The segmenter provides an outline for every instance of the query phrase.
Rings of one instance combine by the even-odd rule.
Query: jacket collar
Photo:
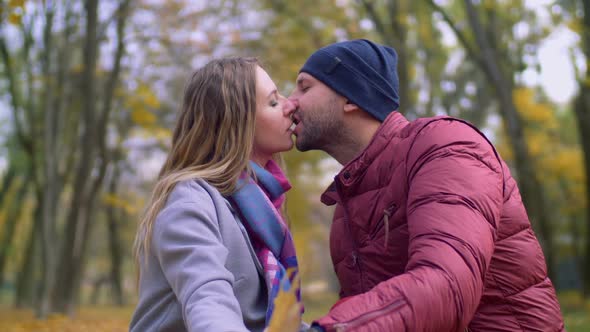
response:
[[[396,111],[390,114],[382,123],[365,149],[356,157],[347,163],[339,173],[334,178],[334,182],[332,182],[322,195],[320,200],[327,205],[332,205],[340,201],[337,187],[339,186],[344,192],[348,192],[356,183],[360,176],[364,173],[366,169],[383,151],[384,146],[388,144],[392,137],[399,136],[402,129],[409,124],[408,120],[400,113]]]

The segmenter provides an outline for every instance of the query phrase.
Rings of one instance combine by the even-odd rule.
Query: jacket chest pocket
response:
[[[389,238],[390,222],[393,215],[398,207],[396,203],[393,203],[383,210],[381,214],[382,216],[373,229],[370,234],[369,237],[370,240],[375,240],[380,234],[385,233],[384,238],[383,244],[386,248]]]

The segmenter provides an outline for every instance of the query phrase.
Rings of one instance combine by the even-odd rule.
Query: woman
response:
[[[130,331],[263,331],[272,313],[272,302],[278,291],[279,281],[287,269],[297,269],[297,261],[290,233],[280,213],[285,191],[291,187],[274,159],[277,153],[291,149],[293,145],[291,138],[293,123],[288,115],[294,106],[278,92],[274,83],[254,58],[231,58],[212,61],[194,73],[186,89],[182,109],[173,134],[171,150],[161,171],[145,215],[139,225],[135,246],[139,269],[139,301],[130,325]]]

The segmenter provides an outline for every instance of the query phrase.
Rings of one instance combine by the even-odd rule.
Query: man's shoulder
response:
[[[464,119],[462,119],[445,115],[439,115],[441,116],[421,117],[416,119],[410,122],[411,126],[416,129],[420,129],[425,127],[432,126],[440,125],[445,126],[452,126],[456,125],[461,126],[476,127]]]
[[[437,151],[446,151],[448,156],[452,154],[463,154],[478,155],[480,159],[484,159],[489,160],[491,164],[501,163],[501,160],[493,144],[482,131],[472,124],[463,119],[446,116],[437,116],[439,117],[424,118],[416,120],[414,136],[408,152],[407,160],[411,162],[422,159],[424,155],[431,154]]]
[[[464,140],[470,140],[479,141],[484,140],[489,142],[485,134],[478,129],[477,127],[466,120],[449,116],[438,116],[434,117],[429,117],[419,118],[411,122],[411,129],[416,137],[416,139],[423,138],[427,138],[427,141],[437,144],[447,141]]]

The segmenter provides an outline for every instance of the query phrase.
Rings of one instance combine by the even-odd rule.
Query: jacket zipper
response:
[[[363,293],[367,291],[364,286],[364,282],[360,259],[358,253],[358,249],[357,244],[353,236],[352,237],[352,232],[350,223],[351,221],[349,215],[348,209],[343,199],[343,193],[342,195],[341,185],[339,181],[335,181],[337,191],[340,198],[340,202],[344,210],[344,216],[349,238],[353,246],[353,250],[352,254],[353,264],[356,268],[359,274],[361,289]]]
[[[389,236],[389,219],[390,215],[388,210],[384,210],[384,217],[385,231],[385,235],[384,248],[387,249],[387,245]]]
[[[392,204],[391,206],[383,210],[383,216],[380,221],[375,227],[369,237],[372,241],[374,239],[384,227],[385,234],[384,249],[388,248],[387,247],[389,236],[389,223],[390,219],[394,212],[397,208],[397,204]]]
[[[385,237],[384,248],[387,249],[387,247],[389,236],[389,218],[392,217],[393,213],[397,208],[397,204],[394,203],[383,211],[384,215],[383,217],[385,225]]]
[[[364,314],[352,320],[340,323],[334,324],[332,327],[338,332],[345,331],[349,328],[353,328],[357,326],[362,325],[380,316],[387,314],[400,308],[405,304],[405,300],[400,299],[389,304],[381,309]]]

